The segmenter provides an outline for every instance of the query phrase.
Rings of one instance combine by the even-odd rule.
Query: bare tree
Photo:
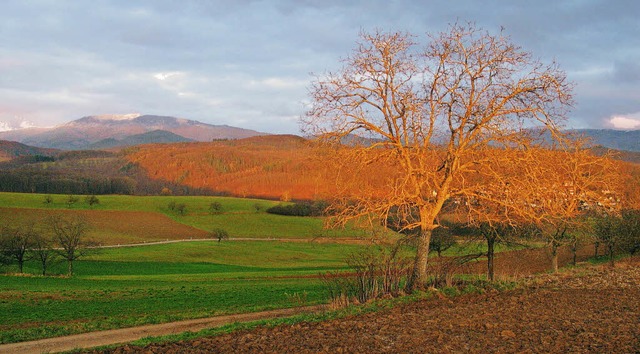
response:
[[[73,276],[73,262],[86,254],[91,245],[86,239],[86,234],[88,230],[88,223],[82,218],[78,216],[72,217],[64,217],[61,215],[52,215],[47,219],[47,223],[51,230],[53,235],[53,239],[59,248],[58,254],[67,261],[68,267],[68,275]]]
[[[46,276],[48,267],[55,259],[57,255],[53,247],[53,243],[51,239],[41,234],[37,233],[34,238],[33,247],[31,251],[34,258],[40,263],[42,271],[42,275]]]
[[[17,227],[3,226],[0,230],[1,234],[0,241],[0,247],[5,255],[10,259],[14,260],[18,265],[19,273],[23,273],[24,264],[30,257],[29,250],[33,247],[34,235],[33,227],[31,225],[27,226],[15,226]]]
[[[377,174],[378,184],[385,187],[374,193],[365,193],[366,184],[350,195],[340,195],[332,201],[337,224],[343,224],[349,220],[376,215],[384,223],[390,210],[399,210],[404,216],[406,229],[420,229],[410,285],[421,287],[427,279],[427,260],[432,230],[438,227],[436,219],[446,200],[467,194],[465,177],[490,160],[491,154],[482,153],[490,146],[494,149],[534,145],[533,139],[524,139],[525,128],[539,126],[555,135],[558,124],[562,121],[572,100],[571,94],[572,86],[555,63],[546,66],[514,44],[504,34],[492,35],[471,25],[454,24],[449,31],[428,37],[427,45],[419,48],[413,35],[402,33],[363,33],[357,46],[340,71],[317,78],[310,88],[311,104],[307,114],[301,120],[303,130],[337,146],[350,136],[367,144],[353,144],[341,158],[340,178],[345,176],[341,169],[357,171],[357,166],[385,163],[393,173],[384,176]]]

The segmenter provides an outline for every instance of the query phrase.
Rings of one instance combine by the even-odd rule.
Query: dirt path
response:
[[[314,312],[321,310],[323,306],[309,306],[307,307],[283,309],[243,314],[230,315],[168,323],[88,333],[40,340],[34,341],[0,345],[0,353],[14,354],[49,353],[65,351],[82,348],[88,348],[113,344],[129,342],[150,336],[157,336],[181,333],[189,331],[198,331],[203,329],[217,327],[236,322],[246,322],[284,317],[302,313]]]
[[[249,237],[235,237],[226,239],[224,242],[233,241],[261,241],[284,242],[307,243],[318,243],[322,244],[326,243],[345,244],[369,244],[372,242],[366,239],[350,238],[272,238],[266,237],[262,238],[256,237],[255,238]],[[139,243],[127,243],[111,245],[105,245],[95,246],[92,248],[117,248],[132,247],[147,246],[167,244],[189,242],[197,242],[208,241],[215,242],[216,240],[209,238],[197,238],[193,239],[186,239],[157,241],[151,241]]]

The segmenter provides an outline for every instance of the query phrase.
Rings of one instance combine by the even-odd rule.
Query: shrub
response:
[[[285,205],[281,204],[271,207],[266,210],[267,213],[289,216],[322,216],[326,207],[326,202],[321,201],[317,201],[313,203],[304,202],[300,203],[288,204]]]
[[[223,208],[221,203],[217,202],[211,202],[209,206],[209,210],[210,214],[218,214],[222,212]]]
[[[398,243],[392,247],[375,247],[367,249],[349,256],[346,261],[353,275],[349,275],[342,273],[328,273],[324,275],[323,279],[333,305],[338,308],[354,303],[364,303],[372,299],[388,296],[396,296],[402,292],[402,288],[408,277],[411,264],[409,259],[402,256],[400,250],[402,244]]]
[[[99,204],[99,200],[95,195],[85,196],[85,201],[91,208],[95,205]]]
[[[77,197],[73,195],[69,195],[67,198],[66,203],[68,208],[71,208],[74,204],[78,202],[78,197]]]
[[[438,257],[441,257],[441,253],[445,251],[456,244],[456,242],[451,229],[444,227],[438,227],[432,231],[431,240],[429,246],[429,250],[432,252],[437,252]]]

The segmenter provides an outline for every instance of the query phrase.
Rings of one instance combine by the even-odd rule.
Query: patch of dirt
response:
[[[18,223],[26,223],[33,220],[38,221],[44,220],[50,215],[81,216],[90,224],[88,238],[100,244],[113,245],[145,241],[182,240],[192,238],[203,238],[207,237],[207,232],[174,221],[164,214],[152,212],[132,211],[92,210],[35,209],[19,208],[8,208],[0,207],[0,218]]]
[[[606,266],[590,266],[552,275],[544,275],[525,279],[526,286],[513,291],[468,295],[452,299],[438,297],[380,312],[317,323],[304,323],[267,328],[262,327],[214,337],[174,343],[138,347],[129,345],[99,353],[307,353],[393,353],[456,352],[583,353],[587,352],[608,353],[640,353],[640,260],[634,259],[611,268]]]

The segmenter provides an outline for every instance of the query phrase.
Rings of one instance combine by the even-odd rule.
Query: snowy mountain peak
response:
[[[91,117],[97,119],[102,120],[132,120],[141,116],[141,114],[139,113],[132,113],[128,114],[120,114],[122,115],[114,114],[109,114],[97,115]]]

